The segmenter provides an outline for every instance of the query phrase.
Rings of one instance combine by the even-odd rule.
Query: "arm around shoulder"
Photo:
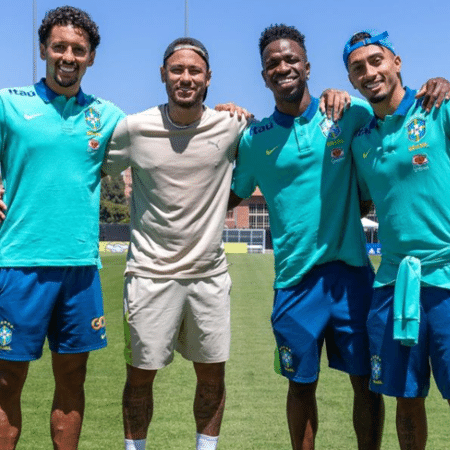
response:
[[[116,127],[109,142],[104,162],[103,161],[102,172],[109,175],[117,175],[131,165],[131,142],[128,124],[128,118],[126,117],[120,121]]]

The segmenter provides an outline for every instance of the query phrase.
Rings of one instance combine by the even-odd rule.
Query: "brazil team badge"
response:
[[[94,131],[98,131],[101,127],[100,114],[95,108],[91,107],[85,111],[85,118],[86,122],[90,128]]]
[[[381,377],[382,368],[381,367],[381,359],[379,356],[375,355],[371,357],[371,381],[376,384],[382,384]]]
[[[14,327],[8,322],[4,321],[0,321],[0,350],[12,350],[9,346],[12,340],[13,330]]]
[[[280,361],[285,371],[292,372],[294,371],[293,367],[293,359],[291,349],[287,347],[284,346],[279,348]]]
[[[340,135],[341,131],[341,130],[338,124],[327,118],[324,118],[320,123],[319,125],[323,134],[326,138],[335,139]]]
[[[410,121],[406,127],[407,129],[408,134],[408,138],[410,141],[417,142],[425,136],[426,132],[426,124],[425,120],[419,118],[415,118]]]

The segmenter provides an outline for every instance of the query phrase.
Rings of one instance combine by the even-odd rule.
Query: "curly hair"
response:
[[[259,42],[259,47],[261,59],[264,50],[267,45],[274,41],[281,39],[288,39],[297,42],[306,54],[305,40],[305,36],[294,27],[283,24],[275,24],[268,27],[262,32]]]
[[[92,52],[96,49],[100,42],[100,37],[97,25],[86,12],[77,8],[69,6],[63,6],[54,9],[47,12],[38,31],[40,44],[46,45],[46,42],[51,33],[53,26],[66,26],[71,25],[83,29],[89,36],[89,40]]]

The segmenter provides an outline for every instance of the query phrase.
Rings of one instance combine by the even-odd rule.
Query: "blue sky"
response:
[[[211,106],[221,102],[233,101],[247,108],[259,118],[272,114],[274,106],[272,94],[264,85],[260,73],[261,69],[258,48],[258,39],[264,28],[277,22],[295,26],[305,34],[308,57],[311,64],[310,92],[317,97],[326,86],[347,89],[353,95],[357,95],[348,81],[341,54],[344,44],[351,34],[364,28],[374,28],[388,31],[397,52],[403,59],[403,80],[409,87],[418,88],[426,79],[438,75],[450,78],[447,50],[450,42],[450,29],[447,23],[447,2],[430,0],[426,3],[418,0],[379,0],[375,2],[366,2],[359,0],[271,0],[189,0],[189,35],[201,40],[209,51],[213,76],[206,103]],[[173,39],[184,35],[185,1],[179,0],[37,0],[37,17],[38,27],[47,10],[67,3],[86,10],[99,25],[102,41],[98,49],[95,65],[86,72],[82,86],[85,92],[113,101],[127,113],[135,113],[166,101],[166,93],[159,77],[159,68],[164,50]],[[32,0],[1,0],[0,37],[3,66],[0,72],[0,88],[32,84]],[[38,79],[45,74],[44,64],[38,60]]]

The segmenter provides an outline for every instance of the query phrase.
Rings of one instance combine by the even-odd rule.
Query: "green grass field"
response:
[[[219,448],[223,450],[290,450],[285,414],[286,381],[272,371],[274,344],[270,323],[272,297],[273,255],[229,255],[230,273],[233,281],[232,300],[232,355],[227,367],[227,401]],[[121,394],[125,378],[122,330],[122,277],[125,259],[124,255],[104,255],[102,276],[109,343],[107,349],[91,353],[86,386],[86,411],[79,450],[117,450],[123,448],[121,413]],[[159,372],[155,384],[155,411],[149,434],[147,450],[184,450],[195,449],[195,427],[192,415],[192,404],[195,380],[191,364],[177,355],[173,364]],[[328,368],[324,354],[318,391],[319,417],[318,450],[342,450],[357,449],[351,422],[352,394],[348,376]],[[42,359],[31,364],[29,375],[23,396],[23,431],[18,450],[51,449],[49,433],[49,415],[53,385],[49,351],[46,350]],[[449,449],[448,407],[433,384],[427,403],[429,422],[429,449],[434,450]],[[395,400],[387,397],[385,429],[382,450],[398,449],[395,431]]]

